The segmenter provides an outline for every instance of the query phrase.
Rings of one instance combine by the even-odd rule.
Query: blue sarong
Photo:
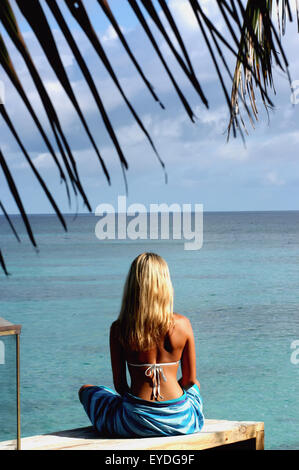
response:
[[[201,398],[198,386],[196,384],[184,391],[182,396],[178,398],[166,401],[155,402],[147,401],[128,393],[121,396],[111,389],[104,386],[93,386],[87,387],[80,393],[80,399],[89,418],[95,428],[102,436],[109,437],[138,437],[165,436],[189,434],[198,432],[202,429],[204,422],[202,398]]]

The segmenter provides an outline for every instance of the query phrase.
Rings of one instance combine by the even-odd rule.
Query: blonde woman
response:
[[[167,264],[161,257],[153,253],[143,253],[133,261],[126,280],[119,317],[110,327],[110,351],[114,385],[116,392],[109,388],[102,386],[84,385],[79,391],[79,398],[94,427],[104,436],[119,437],[139,437],[188,434],[200,431],[203,425],[202,401],[199,390],[200,386],[196,376],[195,343],[191,324],[186,317],[173,312],[173,289]],[[131,383],[129,388],[126,373],[126,363],[130,374]],[[177,381],[179,362],[181,365],[182,377]]]

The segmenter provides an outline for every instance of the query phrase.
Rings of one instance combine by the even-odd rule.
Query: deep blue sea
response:
[[[90,425],[77,398],[77,390],[84,382],[112,386],[109,353],[109,327],[118,315],[125,276],[134,257],[145,251],[153,251],[165,258],[169,266],[175,293],[175,311],[189,317],[195,333],[197,352],[197,366],[206,417],[217,419],[265,421],[265,448],[270,449],[299,449],[299,364],[290,358],[299,358],[291,347],[292,343],[299,339],[299,211],[273,212],[204,212],[203,245],[199,251],[184,251],[184,240],[99,240],[95,235],[95,227],[99,217],[93,215],[65,216],[69,231],[65,234],[55,215],[31,215],[30,219],[39,248],[39,253],[34,252],[19,216],[11,216],[23,241],[19,244],[12,234],[4,217],[0,215],[0,245],[10,274],[8,278],[0,271],[0,317],[22,325],[21,342],[21,417],[22,437]],[[14,353],[7,345],[6,362],[0,366],[0,441],[13,437],[14,411],[12,402]]]

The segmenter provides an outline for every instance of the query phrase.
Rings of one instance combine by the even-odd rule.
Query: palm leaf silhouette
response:
[[[234,138],[239,133],[244,140],[243,131],[248,132],[241,111],[242,107],[253,127],[258,117],[257,92],[267,111],[274,106],[268,91],[275,91],[272,73],[273,62],[284,72],[290,81],[287,59],[283,50],[281,39],[285,32],[287,20],[293,21],[289,0],[276,0],[278,32],[272,20],[273,0],[248,0],[245,5],[241,0],[215,0],[225,27],[225,34],[217,28],[198,0],[186,0],[197,22],[199,34],[198,47],[206,47],[216,72],[229,113],[227,139],[233,131]],[[122,149],[98,88],[68,24],[69,18],[74,18],[92,45],[96,59],[103,64],[108,75],[117,88],[125,104],[150,145],[163,170],[167,182],[166,168],[153,140],[123,88],[108,55],[105,51],[89,17],[83,1],[79,0],[25,0],[14,0],[19,10],[30,26],[50,66],[68,97],[97,157],[108,184],[111,184],[109,172],[82,111],[62,61],[44,9],[47,5],[68,45],[96,104],[102,122],[118,156],[127,192],[127,179],[128,161]],[[0,35],[0,63],[6,75],[20,96],[49,153],[55,164],[60,181],[64,184],[69,205],[73,196],[81,198],[88,211],[92,210],[79,175],[75,158],[55,108],[56,103],[48,95],[37,67],[19,27],[11,0],[0,0],[0,20],[5,30],[6,36]],[[175,73],[163,54],[155,38],[154,29],[167,44],[173,59],[204,106],[209,108],[208,99],[195,71],[176,17],[173,13],[167,0],[126,0],[127,8],[134,13],[140,27],[165,71],[182,106],[192,122],[197,119]],[[97,0],[99,14],[103,14],[113,27],[122,46],[154,101],[165,109],[152,84],[154,77],[146,77],[143,69],[112,11],[108,0]],[[7,35],[14,44],[22,58],[32,79],[50,125],[51,132],[46,132],[36,111],[31,103],[15,68],[7,45]],[[22,142],[22,137],[0,100],[0,114],[16,141],[23,155],[65,230],[67,226],[54,197],[33,162],[32,158]],[[20,195],[4,154],[0,148],[0,165],[12,196],[18,207],[32,245],[38,247]],[[18,235],[1,201],[0,208],[17,239]],[[233,70],[229,67],[226,53],[234,56],[236,64]],[[0,250],[0,263],[5,274],[8,274],[3,255]],[[296,0],[295,13],[299,30],[299,2]],[[68,14],[62,15],[61,4],[67,7]],[[231,84],[229,89],[226,80],[227,75]],[[53,137],[57,148],[50,143]],[[162,14],[166,23],[160,19]]]

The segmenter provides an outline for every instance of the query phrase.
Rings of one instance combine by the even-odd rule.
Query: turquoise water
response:
[[[30,216],[40,250],[36,255],[27,239],[18,215],[12,218],[21,232],[22,243],[18,244],[11,234],[3,217],[0,217],[0,243],[8,268],[12,275],[8,278],[1,274],[0,289],[0,315],[10,321],[22,324],[21,345],[21,420],[23,437],[36,434],[90,425],[77,399],[77,389],[84,383],[112,385],[109,354],[109,327],[118,314],[124,280],[132,259],[142,251],[155,251],[165,258],[169,265],[175,292],[175,311],[189,316],[194,329],[197,348],[197,365],[206,418],[264,421],[266,435],[265,446],[269,449],[299,449],[299,406],[298,402],[299,366],[291,362],[291,343],[299,338],[299,212],[227,212],[223,213],[204,213],[204,234],[203,247],[197,251],[184,251],[183,240],[100,241],[95,237],[94,230],[98,218],[91,215],[78,216],[74,221],[72,216],[66,216],[69,232],[63,232],[55,216]],[[0,364],[0,423],[6,422],[6,428],[0,426],[0,441],[10,437],[9,426],[12,414],[5,406],[8,390]]]

